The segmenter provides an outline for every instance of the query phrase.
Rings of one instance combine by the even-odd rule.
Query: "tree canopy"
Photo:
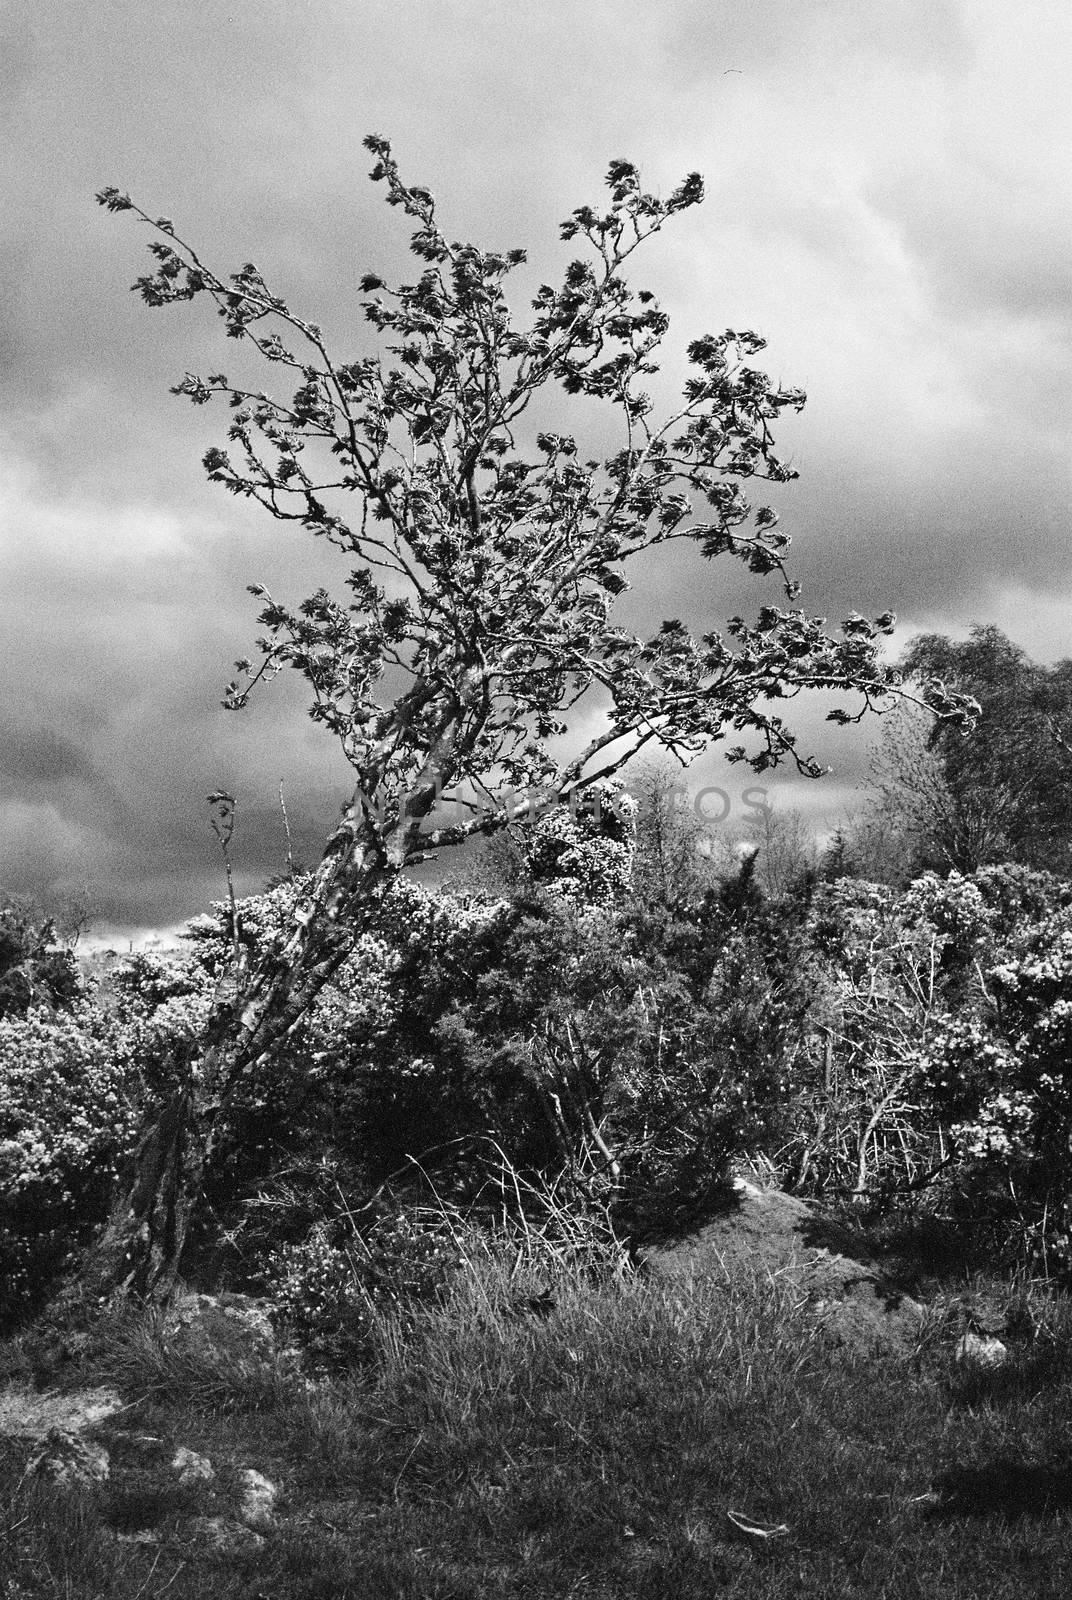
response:
[[[986,864],[1007,860],[1063,873],[1072,865],[1072,744],[1072,661],[1047,666],[1034,662],[995,625],[975,624],[963,642],[937,634],[922,635],[911,642],[900,663],[907,676],[922,681],[935,676],[979,704],[978,722],[972,738],[951,737],[941,725],[905,731],[887,742],[886,806],[904,822],[915,841],[913,866],[973,871]]]
[[[404,182],[387,141],[371,135],[372,179],[415,226],[410,245],[421,269],[414,282],[391,286],[371,271],[361,279],[363,315],[378,337],[379,352],[346,357],[329,352],[319,327],[292,311],[251,262],[224,280],[161,217],[153,221],[155,269],[134,285],[150,307],[206,297],[214,302],[227,331],[297,383],[285,400],[228,379],[187,374],[176,389],[198,405],[220,397],[230,405],[229,447],[209,450],[204,463],[211,479],[337,546],[348,561],[345,603],[321,590],[294,608],[264,594],[259,662],[241,661],[226,703],[244,706],[255,682],[288,665],[313,688],[311,715],[333,732],[358,775],[375,840],[400,863],[421,853],[420,826],[436,795],[461,801],[463,784],[484,795],[549,783],[562,796],[606,776],[652,740],[686,758],[733,733],[759,735],[752,755],[737,741],[727,753],[763,769],[787,754],[813,772],[775,706],[807,688],[846,689],[881,698],[895,681],[874,650],[893,619],[850,618],[836,641],[802,611],[768,608],[696,639],[675,619],[645,640],[614,623],[611,613],[633,557],[673,541],[691,540],[707,559],[733,555],[758,574],[781,573],[788,543],[770,507],[751,508],[742,485],[752,477],[779,483],[796,476],[775,454],[772,428],[782,413],[804,405],[800,389],[778,387],[751,362],[765,344],[752,330],[706,334],[687,345],[691,370],[680,406],[660,421],[645,390],[669,323],[651,292],[629,287],[623,271],[633,252],[672,218],[702,201],[703,183],[693,172],[665,200],[645,191],[632,163],[610,163],[608,209],[578,208],[562,226],[562,238],[585,245],[558,287],[540,286],[526,322],[513,316],[505,286],[527,255],[448,241],[428,190]],[[527,430],[526,413],[541,390],[605,402],[619,417],[618,447],[603,460],[586,456],[570,433]],[[592,690],[610,702],[606,725],[568,761],[550,754],[572,706]],[[496,825],[495,802],[433,837],[439,846]],[[99,197],[110,209],[150,217],[113,188]]]

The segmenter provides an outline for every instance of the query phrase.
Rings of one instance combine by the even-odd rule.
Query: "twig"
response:
[[[287,865],[288,877],[292,879],[295,875],[295,871],[292,844],[292,839],[287,812],[284,799],[284,790],[283,779],[279,780],[279,802],[287,844]]]
[[[235,824],[236,798],[220,789],[206,798],[210,808],[210,822],[213,831],[219,841],[224,860],[228,892],[232,954],[236,972],[241,968],[241,952],[239,932],[239,922],[229,850]]]

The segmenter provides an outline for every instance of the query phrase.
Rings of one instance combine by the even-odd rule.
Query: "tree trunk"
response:
[[[208,1138],[192,1092],[187,1088],[170,1097],[144,1132],[133,1160],[129,1188],[115,1206],[103,1232],[82,1263],[76,1278],[60,1296],[60,1304],[80,1304],[89,1311],[114,1298],[129,1295],[161,1303],[167,1300],[174,1289],[179,1262],[191,1214],[200,1193]]]
[[[367,826],[354,822],[352,808],[329,843],[306,897],[300,902],[290,934],[278,951],[270,951],[238,981],[236,991],[216,1004],[200,1052],[183,1068],[184,1085],[166,1100],[143,1131],[126,1183],[103,1230],[51,1304],[49,1316],[59,1322],[95,1312],[102,1304],[129,1296],[163,1305],[173,1293],[189,1224],[200,1197],[206,1160],[239,1080],[285,1041],[349,953],[373,898],[396,877],[401,867],[378,850],[370,854]]]
[[[390,818],[373,820],[364,808],[363,793],[376,794],[379,772],[366,776],[367,789],[359,788],[329,840],[308,889],[296,907],[290,933],[277,950],[268,949],[249,971],[237,974],[234,994],[219,1000],[209,1020],[201,1053],[185,1066],[183,1088],[164,1104],[145,1130],[134,1158],[129,1186],[116,1202],[106,1226],[54,1303],[51,1314],[63,1318],[128,1295],[164,1304],[174,1290],[189,1223],[199,1200],[207,1158],[238,1081],[285,1042],[349,954],[372,909],[400,875],[445,782],[451,781],[459,710],[456,693],[432,697],[418,684],[394,718],[404,732],[414,717],[423,718],[424,755],[412,789],[394,802]]]

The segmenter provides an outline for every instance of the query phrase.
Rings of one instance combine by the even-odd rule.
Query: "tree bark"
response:
[[[171,1095],[145,1130],[133,1159],[129,1188],[114,1208],[104,1230],[81,1265],[76,1278],[60,1297],[60,1304],[77,1301],[89,1311],[118,1296],[128,1295],[163,1303],[173,1292],[190,1218],[201,1189],[207,1140],[193,1095],[188,1088]]]
[[[398,876],[401,863],[390,859],[351,806],[333,836],[284,943],[239,977],[235,993],[217,1002],[199,1053],[181,1069],[183,1083],[160,1107],[143,1131],[125,1183],[103,1230],[50,1305],[49,1318],[67,1322],[127,1296],[164,1305],[174,1292],[189,1224],[200,1197],[206,1162],[238,1082],[285,1041],[352,948],[374,896]]]

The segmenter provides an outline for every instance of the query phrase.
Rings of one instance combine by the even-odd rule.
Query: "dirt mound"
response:
[[[895,1287],[849,1229],[825,1219],[810,1204],[775,1189],[763,1189],[741,1178],[734,1182],[733,1202],[726,1212],[684,1237],[651,1243],[638,1252],[641,1271],[672,1280],[719,1272],[730,1278],[748,1270],[795,1277],[832,1344],[860,1352],[879,1351],[907,1356],[916,1348],[923,1307]]]

